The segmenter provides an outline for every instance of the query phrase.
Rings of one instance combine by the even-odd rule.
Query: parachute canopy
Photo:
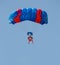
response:
[[[30,20],[28,21],[33,22],[41,24],[41,25],[49,23],[48,22],[48,16],[46,12],[41,10],[42,9],[30,8],[22,8],[24,9],[19,9],[11,14],[9,18],[10,23],[14,24],[17,23],[27,20]]]

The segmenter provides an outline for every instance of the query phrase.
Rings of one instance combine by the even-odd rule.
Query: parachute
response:
[[[48,16],[46,12],[41,10],[42,9],[30,8],[22,8],[24,9],[19,9],[11,14],[9,18],[10,23],[9,21],[9,23],[14,24],[19,23],[23,21],[30,20],[28,21],[33,22],[41,24],[41,25],[49,23],[48,22]]]
[[[27,20],[31,22],[37,23],[43,25],[43,24],[47,24],[48,22],[48,16],[46,12],[40,9],[32,8],[22,8],[24,9],[19,9],[11,14],[10,13],[9,20],[10,22],[8,23],[14,24],[26,21]],[[33,44],[33,33],[31,32],[27,32],[27,37],[28,35],[27,40],[28,38],[28,43],[32,42]]]

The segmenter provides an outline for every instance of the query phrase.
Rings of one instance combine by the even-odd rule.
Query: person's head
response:
[[[27,32],[28,37],[29,36],[33,36],[33,33],[31,32]]]

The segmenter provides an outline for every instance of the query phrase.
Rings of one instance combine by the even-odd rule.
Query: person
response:
[[[33,33],[31,32],[29,32],[27,33],[28,37],[28,43],[32,42],[33,44]]]

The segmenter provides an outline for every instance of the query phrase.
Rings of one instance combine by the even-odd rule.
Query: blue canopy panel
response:
[[[48,22],[48,16],[46,12],[44,11],[42,11],[42,19],[40,24],[43,25],[43,24],[47,24]]]
[[[37,9],[33,8],[35,9],[32,9],[32,11],[30,21],[31,21],[35,22],[36,18],[36,15]]]
[[[15,24],[14,19],[13,21],[14,17],[16,17],[18,14],[16,10],[15,12],[11,14],[9,18],[10,22],[9,23]]]

